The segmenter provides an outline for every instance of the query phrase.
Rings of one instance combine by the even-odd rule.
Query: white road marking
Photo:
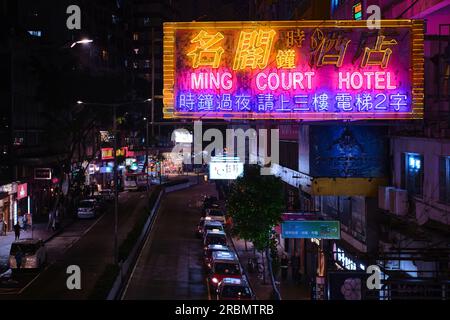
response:
[[[104,213],[103,215],[94,222],[77,240],[72,243],[65,249],[63,254],[69,250],[72,247],[82,238],[100,221],[102,220],[105,215]],[[39,276],[41,275],[53,265],[55,264],[56,260],[46,266],[43,271],[42,271],[38,274],[24,287],[18,292],[19,295],[23,293],[32,283],[36,281]],[[54,238],[48,242],[50,242],[57,238],[57,237]]]

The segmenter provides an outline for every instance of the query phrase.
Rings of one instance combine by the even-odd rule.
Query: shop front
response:
[[[0,235],[4,235],[6,231],[7,232],[11,232],[13,230],[14,222],[14,213],[15,205],[14,205],[16,197],[17,189],[17,183],[11,183],[1,186],[0,187],[0,224],[3,230],[0,230]]]
[[[10,224],[10,215],[11,217],[10,208],[10,198],[9,194],[5,192],[1,192],[0,195],[0,236],[5,234],[5,232],[7,232],[11,231],[12,226]]]

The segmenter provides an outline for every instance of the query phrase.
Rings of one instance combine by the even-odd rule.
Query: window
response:
[[[299,161],[298,142],[284,141],[280,141],[280,148],[279,146],[280,157],[279,161],[281,166],[297,171],[299,170]]]
[[[444,203],[450,204],[450,156],[442,156],[441,158],[440,156],[439,173],[439,200]]]
[[[101,55],[103,61],[107,61],[108,59],[108,52],[106,50],[102,50]]]
[[[423,156],[419,154],[411,153],[405,153],[403,157],[403,164],[402,187],[408,191],[411,196],[418,195],[422,195],[423,191]]]
[[[133,33],[133,39],[134,41],[138,41],[139,39],[139,34],[137,33]]]
[[[32,36],[36,37],[40,37],[42,36],[42,32],[40,31],[28,31],[28,33]]]

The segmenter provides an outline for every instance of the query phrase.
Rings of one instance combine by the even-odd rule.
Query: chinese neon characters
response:
[[[378,36],[376,41],[375,48],[373,49],[366,47],[364,51],[364,55],[361,63],[361,67],[364,67],[368,65],[374,65],[374,66],[378,65],[382,68],[386,68],[388,66],[389,60],[392,50],[389,48],[382,49],[385,47],[395,45],[398,43],[395,39],[388,40],[390,41],[384,40],[386,36]],[[376,57],[382,55],[382,59]]]
[[[264,69],[267,65],[273,42],[276,32],[273,30],[255,30],[251,32],[241,31],[233,65],[233,70],[240,70],[249,67],[253,69],[259,68]]]
[[[218,68],[220,63],[221,57],[225,49],[217,45],[224,37],[222,33],[218,32],[216,34],[212,35],[202,30],[196,37],[191,40],[191,43],[197,43],[197,47],[186,55],[191,57],[193,62],[193,68],[197,68],[200,66],[209,66],[213,68]]]

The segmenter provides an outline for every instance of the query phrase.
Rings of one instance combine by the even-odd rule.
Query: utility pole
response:
[[[114,228],[114,264],[117,265],[118,263],[118,234],[117,236],[118,230],[118,185],[117,162],[117,128],[116,113],[117,105],[113,105],[113,125],[114,145],[113,149],[114,163],[114,174],[113,172],[114,178],[114,217],[115,221]]]
[[[148,106],[146,109],[147,113],[146,111],[146,155],[145,159],[146,162],[144,168],[145,166],[146,174],[147,192],[148,197],[150,196],[149,193],[150,188],[149,181],[149,139],[149,135],[148,116]]]
[[[154,110],[155,90],[155,63],[154,44],[155,41],[154,36],[154,29],[152,26],[152,43],[151,47],[152,71],[152,75],[151,94],[151,120],[152,132],[152,136],[153,138],[155,134],[154,129]]]

